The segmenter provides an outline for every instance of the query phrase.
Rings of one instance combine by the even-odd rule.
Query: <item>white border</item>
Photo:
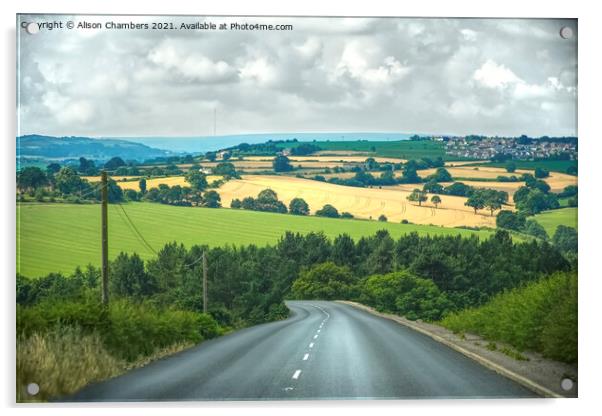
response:
[[[241,413],[252,415],[278,414],[309,415],[343,412],[347,415],[362,415],[372,411],[384,414],[412,413],[446,415],[507,415],[511,413],[544,413],[548,415],[589,414],[599,410],[600,366],[600,303],[602,274],[597,259],[600,248],[598,231],[602,229],[598,213],[600,173],[601,146],[600,103],[602,96],[600,81],[602,70],[599,51],[602,17],[592,2],[559,1],[529,2],[522,0],[477,1],[463,0],[428,0],[400,2],[372,0],[357,4],[346,1],[302,0],[294,3],[280,0],[221,0],[210,3],[181,0],[146,0],[138,2],[89,0],[82,2],[63,0],[6,0],[1,3],[2,41],[2,89],[4,96],[0,101],[3,131],[2,151],[3,195],[1,226],[3,231],[1,252],[3,269],[2,308],[2,339],[0,343],[3,374],[0,387],[3,406],[8,407],[8,413],[59,415],[82,414],[81,406],[55,407],[51,405],[40,407],[14,407],[14,361],[15,189],[15,13],[20,12],[158,14],[225,14],[274,15],[426,16],[475,17],[561,17],[579,18],[579,131],[580,143],[579,184],[581,191],[579,215],[580,247],[580,348],[579,399],[486,401],[465,400],[361,402],[277,402],[255,403],[242,402],[108,405],[86,405],[84,412],[93,415],[144,413],[150,416],[169,413],[195,414],[204,413],[214,415]]]

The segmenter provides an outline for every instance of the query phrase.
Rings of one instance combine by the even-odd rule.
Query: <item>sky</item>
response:
[[[214,134],[214,110],[217,135],[286,132],[388,132],[462,135],[466,134],[552,136],[577,135],[577,24],[575,20],[523,19],[453,19],[226,17],[29,16],[20,16],[21,22],[99,22],[136,23],[169,22],[179,29],[169,30],[101,29],[43,29],[34,35],[18,31],[18,134],[103,137],[118,136],[205,136]],[[180,24],[194,22],[285,24],[294,25],[291,31],[179,30]],[[559,33],[562,27],[572,27],[574,37],[564,40]]]

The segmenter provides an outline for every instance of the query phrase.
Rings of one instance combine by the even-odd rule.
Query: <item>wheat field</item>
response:
[[[441,196],[442,204],[436,209],[429,201],[420,206],[416,203],[410,203],[407,198],[411,191],[398,189],[359,188],[336,185],[317,181],[291,177],[260,175],[245,175],[241,179],[228,181],[218,189],[224,207],[229,207],[233,198],[242,199],[249,196],[254,197],[263,189],[270,188],[278,194],[278,198],[288,205],[291,200],[296,197],[303,198],[308,204],[312,213],[328,204],[335,206],[339,212],[349,212],[358,218],[369,219],[376,219],[383,213],[390,222],[399,222],[404,219],[417,224],[430,224],[449,227],[462,226],[495,226],[495,216],[490,216],[488,212],[484,210],[475,215],[473,209],[464,205],[466,198],[450,196]]]

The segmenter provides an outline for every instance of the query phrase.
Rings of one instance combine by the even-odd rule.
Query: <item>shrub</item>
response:
[[[352,298],[354,278],[349,268],[345,266],[338,266],[332,262],[325,262],[314,266],[301,272],[299,278],[295,280],[292,286],[293,297],[307,299],[322,299],[326,300],[339,299],[347,299]]]
[[[395,313],[405,316],[409,319],[437,320],[444,316],[452,306],[446,295],[439,290],[432,280],[418,278],[409,271],[405,270],[393,273],[373,275],[364,280],[360,287],[360,300],[372,306],[381,311]]]
[[[442,322],[444,326],[456,332],[473,332],[490,340],[506,342],[521,350],[527,349],[541,352],[544,356],[569,363],[577,362],[577,274],[570,272],[560,272],[541,280],[496,296],[490,301],[481,307],[469,309],[447,316]]]
[[[333,206],[329,204],[325,204],[322,209],[316,211],[315,215],[318,216],[334,218],[338,218],[339,216],[338,210]]]

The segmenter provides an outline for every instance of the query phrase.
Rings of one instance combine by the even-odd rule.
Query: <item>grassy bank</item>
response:
[[[70,394],[90,383],[111,377],[154,359],[159,358],[218,335],[222,331],[210,316],[188,311],[157,308],[147,305],[121,300],[112,303],[108,310],[97,302],[88,301],[44,302],[28,307],[17,306],[17,401],[41,401]],[[27,396],[26,389],[29,382],[40,385],[40,393],[33,397]]]
[[[465,310],[448,316],[441,321],[442,325],[456,332],[467,332],[477,334],[491,341],[501,341],[512,345],[520,351],[527,350],[541,352],[545,357],[569,363],[577,362],[577,273],[556,273],[550,277],[496,296],[484,306]]]
[[[355,239],[374,234],[377,230],[385,229],[395,238],[413,232],[423,235],[477,235],[483,238],[490,236],[492,232],[419,225],[386,223],[374,221],[336,219],[298,216],[241,210],[179,207],[148,203],[124,203],[125,212],[153,249],[157,250],[166,243],[176,240],[188,246],[195,244],[206,244],[213,247],[229,244],[240,245],[254,244],[259,245],[275,244],[285,231],[304,233],[322,231],[328,237],[333,238],[345,232]],[[71,273],[75,267],[90,263],[97,266],[100,262],[100,205],[52,204],[18,204],[17,209],[17,272],[34,278],[51,272]],[[109,210],[109,255],[112,260],[121,252],[138,252],[143,259],[152,258],[155,254],[146,247],[129,225],[123,211],[116,205],[110,205]]]

